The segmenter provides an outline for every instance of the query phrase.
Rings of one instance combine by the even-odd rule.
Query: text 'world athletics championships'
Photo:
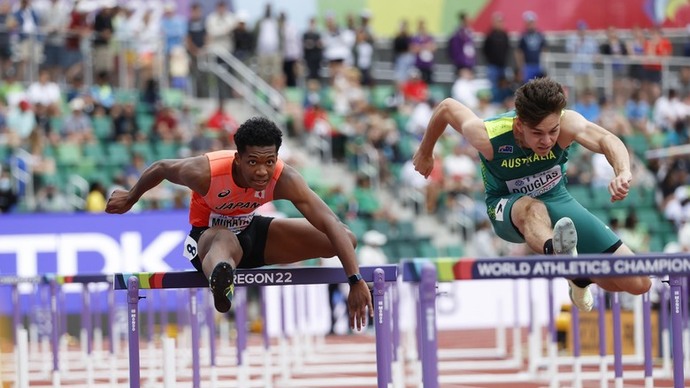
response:
[[[475,261],[475,278],[526,277],[564,277],[585,274],[589,276],[659,274],[690,274],[690,258],[672,257],[668,258],[642,259],[633,259],[629,258],[613,260],[582,259],[562,260],[558,261],[544,260],[526,262],[522,261],[499,261],[495,262],[479,260]]]

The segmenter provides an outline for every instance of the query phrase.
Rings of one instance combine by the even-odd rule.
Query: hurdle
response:
[[[612,277],[645,275],[663,277],[668,276],[671,294],[671,331],[673,339],[672,355],[674,388],[684,387],[684,368],[682,324],[683,318],[682,279],[690,273],[690,255],[664,254],[628,256],[596,255],[587,254],[576,257],[568,256],[525,256],[479,259],[466,258],[453,260],[449,259],[440,263],[427,260],[408,260],[401,263],[402,281],[418,282],[420,286],[420,297],[421,311],[427,313],[434,308],[435,301],[426,290],[433,288],[438,280],[437,267],[446,269],[450,267],[455,280],[505,279],[528,278],[589,277]],[[435,341],[427,340],[420,344],[425,359],[422,364],[423,372],[423,385],[427,388],[438,388],[439,380],[435,358],[438,350]],[[622,387],[623,370],[620,354],[614,354],[614,379],[617,387]],[[423,319],[419,321],[428,338],[436,339],[434,319]],[[646,385],[651,381],[651,364],[646,360],[644,369]],[[651,341],[644,340],[645,355],[650,355]]]
[[[138,305],[140,298],[139,289],[189,288],[193,289],[208,288],[208,281],[200,271],[183,271],[181,272],[169,272],[119,273],[113,275],[113,289],[118,290],[127,290],[128,311],[129,365],[130,388],[140,388],[140,379]],[[398,274],[398,265],[385,265],[374,267],[360,267],[360,271],[365,281],[374,283],[373,298],[376,335],[377,371],[377,383],[380,388],[387,387],[391,379],[389,364],[391,360],[392,344],[390,337],[390,317],[384,313],[384,300],[387,296],[387,283],[396,281]],[[348,282],[342,267],[269,267],[256,269],[238,269],[235,274],[235,287],[254,286],[272,286],[306,284],[327,284]],[[198,347],[192,346],[192,387],[200,387],[199,355]],[[198,325],[196,299],[192,289],[192,338],[198,338]]]

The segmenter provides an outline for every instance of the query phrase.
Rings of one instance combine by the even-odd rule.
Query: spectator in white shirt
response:
[[[60,114],[61,93],[58,84],[52,81],[50,73],[47,69],[42,69],[39,73],[38,81],[31,84],[28,88],[26,93],[26,97],[31,104],[41,104],[47,108],[48,114],[50,116],[56,116]]]

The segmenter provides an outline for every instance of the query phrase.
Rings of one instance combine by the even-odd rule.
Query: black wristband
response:
[[[348,283],[351,285],[353,285],[357,283],[361,280],[362,280],[362,277],[360,273],[356,273],[348,277]]]

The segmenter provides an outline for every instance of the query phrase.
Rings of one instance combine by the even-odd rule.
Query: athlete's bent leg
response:
[[[266,264],[285,264],[292,263],[314,258],[324,258],[336,256],[335,248],[325,234],[311,225],[308,220],[300,218],[282,218],[280,219],[274,219],[269,226],[267,239],[264,254]],[[346,225],[341,223],[342,233],[347,234],[349,240],[355,248],[357,244],[356,238]]]
[[[632,276],[628,277],[600,278],[593,278],[592,281],[605,290],[612,292],[626,292],[635,295],[640,295],[646,293],[650,289],[652,284],[651,279],[647,276]],[[613,253],[614,255],[625,256],[634,255],[631,249],[624,244],[623,244]]]
[[[227,229],[220,227],[214,227],[206,230],[201,236],[199,240],[199,256],[204,274],[209,281],[209,285],[214,298],[214,303],[216,310],[223,313],[228,311],[231,307],[231,303],[234,291],[234,271],[242,257],[242,249],[238,240],[235,234]]]
[[[543,253],[545,243],[553,237],[552,225],[552,221],[549,216],[546,206],[543,202],[527,196],[523,196],[513,204],[511,212],[511,220],[523,236],[527,244],[534,252]]]

